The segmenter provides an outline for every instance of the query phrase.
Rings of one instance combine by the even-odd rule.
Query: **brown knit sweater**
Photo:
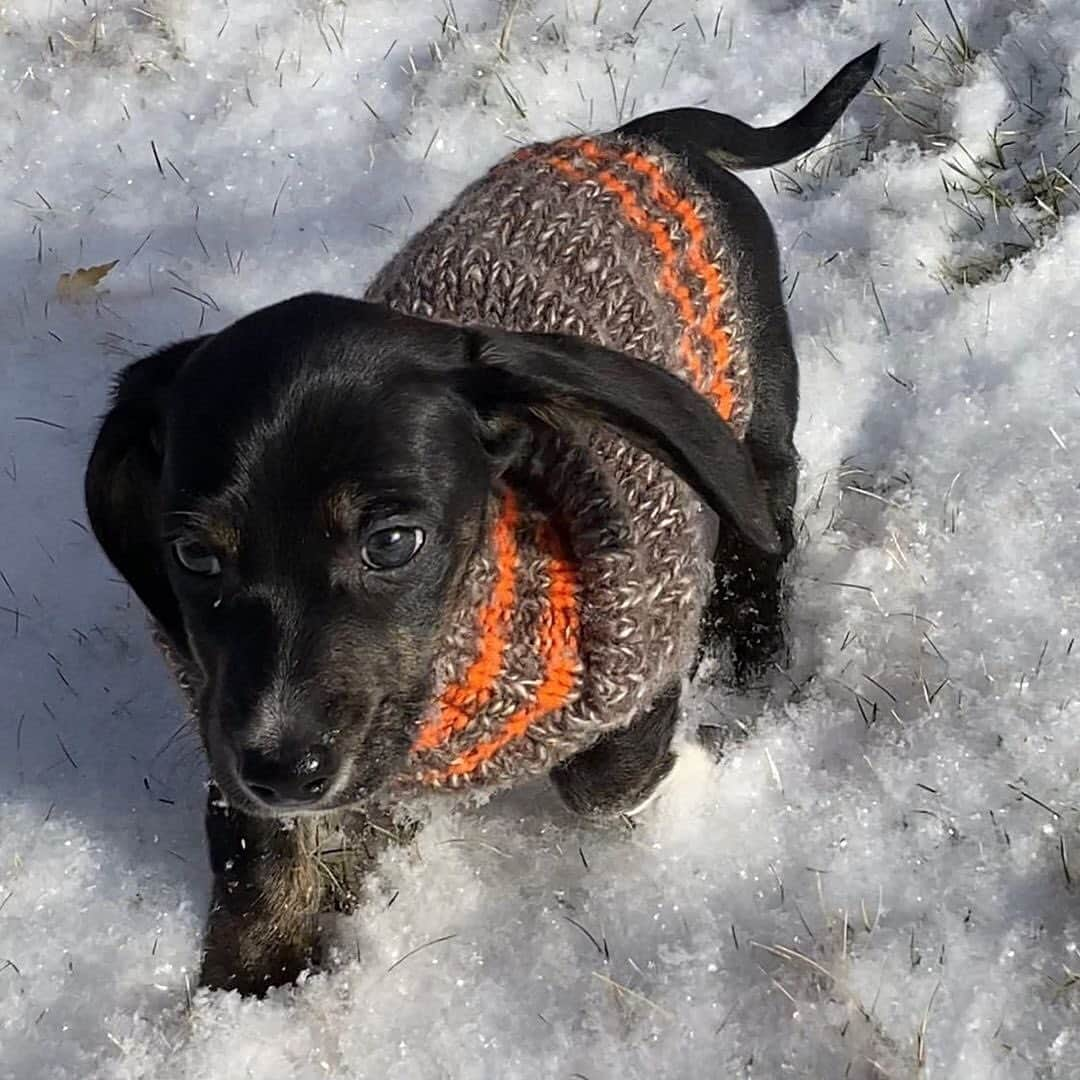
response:
[[[437,660],[435,698],[418,728],[407,769],[397,785],[458,788],[477,783],[502,785],[547,771],[611,731],[627,726],[689,668],[696,647],[700,617],[714,578],[700,501],[667,468],[602,424],[582,424],[534,432],[529,466],[492,500],[490,536],[468,569]],[[660,365],[692,382],[741,438],[749,419],[753,388],[738,334],[732,270],[709,200],[680,162],[648,142],[610,135],[531,146],[508,158],[467,189],[376,276],[365,297],[405,313],[442,321],[519,331],[568,333]],[[197,680],[160,633],[156,637],[193,705]]]
[[[571,430],[536,432],[530,470],[493,506],[490,542],[471,567],[437,665],[437,695],[417,735],[405,783],[457,787],[472,783],[502,784],[546,770],[591,745],[602,733],[626,726],[689,668],[713,573],[699,504],[687,487],[657,461],[604,426],[582,424]],[[691,382],[742,437],[752,401],[749,374],[736,330],[734,280],[708,198],[681,163],[651,143],[610,135],[529,146],[506,159],[468,188],[377,275],[365,298],[423,318],[519,331],[568,333],[663,366]]]

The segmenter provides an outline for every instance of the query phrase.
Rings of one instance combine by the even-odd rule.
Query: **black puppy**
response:
[[[558,324],[577,327],[575,335],[518,333],[502,318],[449,320],[429,305],[438,322],[358,300],[309,294],[257,312],[216,333],[167,347],[124,370],[87,467],[86,498],[91,524],[104,551],[144,603],[189,685],[213,779],[207,822],[214,884],[202,981],[255,993],[292,979],[319,955],[318,912],[327,897],[311,851],[313,821],[364,806],[385,793],[406,762],[432,698],[440,648],[476,553],[489,531],[493,493],[519,469],[528,431],[569,422],[598,422],[682,477],[715,515],[708,543],[718,567],[701,642],[729,638],[739,675],[755,670],[781,644],[781,566],[792,545],[798,371],[784,309],[774,233],[757,199],[726,168],[768,166],[803,153],[819,141],[874,72],[876,48],[847,65],[795,118],[763,130],[702,109],[670,110],[634,120],[619,133],[680,163],[719,226],[753,389],[753,411],[739,438],[726,421],[722,379],[712,403],[675,373],[598,345],[587,312]],[[660,691],[631,723],[597,737],[552,772],[567,803],[586,812],[625,809],[649,794],[668,769],[678,701],[677,681]],[[630,189],[589,142],[544,161],[564,179],[595,165],[591,188],[638,228],[669,292],[640,310],[673,311],[690,300],[670,280],[680,238],[688,266],[701,263],[693,210],[668,195],[655,163],[632,148],[617,163],[651,191],[663,221],[645,220]],[[707,305],[701,334],[718,334]]]

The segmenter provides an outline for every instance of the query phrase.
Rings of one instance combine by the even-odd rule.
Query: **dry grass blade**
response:
[[[674,1014],[649,999],[643,995],[617,982],[601,972],[595,971],[592,974],[615,990],[618,994],[627,996],[644,1004],[669,1020],[674,1019]]]
[[[834,984],[837,980],[835,976],[818,962],[802,953],[784,946],[770,946],[753,940],[750,945],[790,962],[799,962],[807,966]]]
[[[940,982],[935,985],[931,994],[922,1018],[917,1036],[916,1054],[918,1067],[921,1069],[925,1067],[927,1057],[926,1034],[930,1014],[934,1001],[941,986]]]
[[[457,934],[449,934],[429,941],[417,946],[400,957],[387,969],[387,975],[408,959],[420,952],[435,945],[457,938]]]

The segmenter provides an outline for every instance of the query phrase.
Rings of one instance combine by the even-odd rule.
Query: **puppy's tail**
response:
[[[773,127],[755,128],[731,116],[697,108],[685,108],[661,111],[633,120],[619,131],[653,138],[675,152],[698,151],[727,169],[751,169],[773,166],[802,155],[816,145],[833,126],[847,107],[873,76],[881,47],[880,43],[843,66],[806,105],[790,118]]]

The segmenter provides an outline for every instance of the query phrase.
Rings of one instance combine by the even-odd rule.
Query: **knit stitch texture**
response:
[[[531,466],[493,508],[490,544],[471,566],[439,656],[436,701],[415,742],[407,781],[428,785],[503,784],[546,770],[631,722],[688,669],[696,647],[701,613],[714,579],[696,496],[665,467],[609,428],[579,422],[556,431],[538,427],[533,436]],[[567,333],[657,364],[692,383],[741,437],[750,418],[751,379],[738,335],[732,273],[709,198],[678,159],[642,140],[610,135],[530,146],[512,155],[467,189],[376,276],[365,297],[404,313],[446,322],[528,332]]]
[[[697,645],[700,618],[714,579],[699,499],[669,469],[603,424],[579,421],[533,430],[527,464],[490,503],[488,541],[471,562],[445,621],[431,708],[420,721],[407,768],[396,786],[459,788],[474,784],[501,785],[542,773],[633,721],[688,670]],[[733,269],[709,198],[680,161],[652,143],[615,134],[528,146],[502,162],[468,188],[376,276],[365,297],[399,312],[454,324],[488,326],[512,331],[569,334],[659,365],[695,386],[741,439],[751,415],[752,381],[739,335]],[[192,705],[198,678],[159,632],[156,638]]]

